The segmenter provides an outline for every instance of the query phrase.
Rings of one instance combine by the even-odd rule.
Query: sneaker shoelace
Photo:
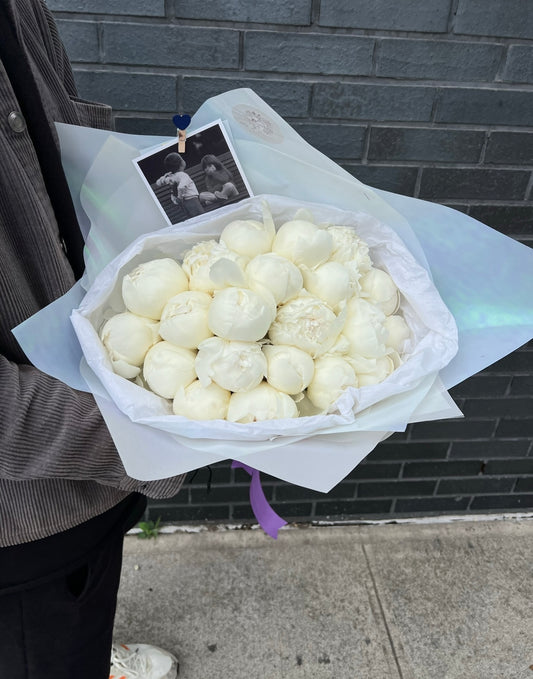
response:
[[[142,679],[151,669],[152,665],[149,658],[146,654],[139,654],[138,649],[132,650],[124,645],[112,645],[111,664],[114,671],[118,670],[127,672],[127,679]],[[121,679],[119,676],[115,679]],[[111,677],[116,675],[109,675]]]

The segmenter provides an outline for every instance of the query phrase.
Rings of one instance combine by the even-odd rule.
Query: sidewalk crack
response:
[[[372,583],[373,588],[378,604],[381,616],[387,635],[389,643],[394,659],[398,671],[399,679],[404,679],[404,677],[400,664],[397,652],[393,641],[392,636],[381,600],[377,585],[367,552],[365,544],[361,544]]]

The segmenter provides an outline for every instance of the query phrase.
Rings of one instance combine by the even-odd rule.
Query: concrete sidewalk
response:
[[[180,679],[533,679],[533,542],[533,519],[484,520],[421,524],[398,524],[286,528],[276,542],[258,530],[226,530],[165,534],[152,541],[127,536],[115,631],[116,640],[151,643],[167,648],[181,657]]]

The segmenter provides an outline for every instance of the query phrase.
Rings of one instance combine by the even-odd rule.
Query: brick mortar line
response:
[[[529,472],[499,473],[454,474],[456,475],[438,474],[423,476],[376,476],[354,479],[349,483],[341,482],[334,487],[336,488],[345,483],[347,494],[354,491],[353,498],[358,485],[363,485],[386,481],[393,483],[401,483],[405,481],[429,481],[437,479],[453,480],[458,478],[472,480],[483,478],[497,479],[517,476],[533,477],[533,471]],[[513,457],[509,456],[493,457],[488,457],[481,454],[471,458],[452,458],[448,462],[457,463],[500,463],[521,462],[527,459],[527,451],[525,456],[521,455]],[[241,484],[217,484],[212,486],[212,489],[227,491],[246,488]],[[262,483],[263,487],[268,489],[285,488],[290,488],[294,485],[281,482],[277,483]],[[406,464],[427,464],[443,462],[449,463],[443,460],[406,460]],[[205,491],[209,495],[204,486],[189,487],[190,491]]]
[[[191,27],[236,30],[280,32],[289,33],[302,33],[314,35],[348,36],[366,38],[386,38],[419,41],[435,41],[498,45],[517,45],[531,46],[533,42],[530,38],[473,34],[449,32],[417,31],[402,31],[391,29],[346,27],[342,26],[332,27],[312,23],[306,24],[294,24],[259,22],[247,22],[218,19],[202,19],[161,16],[117,14],[87,13],[60,11],[53,11],[55,20],[76,22],[81,21],[89,23],[100,22],[133,24],[176,27]]]
[[[418,159],[404,160],[396,162],[391,162],[392,158],[384,161],[372,160],[370,164],[376,167],[394,166],[407,167],[419,167],[422,169],[439,169],[472,170],[499,171],[505,172],[512,171],[531,172],[531,164],[526,165],[506,164],[487,164],[480,166],[478,162],[467,163],[455,161],[434,161]],[[522,199],[513,199],[517,202],[526,202],[526,198]],[[343,159],[330,158],[338,163]],[[344,163],[348,160],[344,159]]]
[[[457,123],[422,121],[376,121],[372,119],[351,119],[341,118],[305,117],[297,118],[293,116],[284,116],[284,120],[291,125],[313,124],[334,127],[340,124],[348,126],[356,126],[363,127],[370,124],[372,128],[383,129],[412,129],[474,132],[495,133],[506,133],[533,134],[533,126],[499,125],[483,125],[472,123]],[[163,112],[133,111],[129,110],[114,111],[115,117],[126,118],[136,118],[165,120],[168,116]]]
[[[489,443],[494,441],[498,441],[502,440],[491,435],[490,437],[466,438],[455,438],[451,439],[451,443]],[[434,438],[413,438],[407,441],[411,444],[416,443],[424,444],[435,443],[443,443],[450,440],[448,436],[441,439],[433,437]],[[518,442],[526,440],[529,440],[530,436],[523,436],[521,437],[505,437],[505,442]],[[520,455],[517,459],[521,459]],[[443,458],[437,458],[438,460]]]
[[[105,62],[100,63],[92,62],[80,62],[72,61],[74,71],[88,71],[126,73],[132,72],[140,74],[171,75],[179,74],[190,77],[204,77],[233,78],[238,73],[247,78],[264,80],[266,75],[271,76],[271,80],[275,80],[310,84],[317,83],[348,85],[387,85],[393,87],[398,87],[487,90],[515,92],[533,92],[533,84],[525,83],[485,81],[455,81],[428,79],[402,79],[387,77],[374,77],[367,75],[354,75],[335,73],[329,74],[258,70],[248,70],[240,72],[235,68],[225,67],[208,69],[204,68],[195,69],[191,67],[167,66],[156,64],[145,64]],[[127,69],[142,69],[131,71]],[[338,82],[342,77],[342,83]]]

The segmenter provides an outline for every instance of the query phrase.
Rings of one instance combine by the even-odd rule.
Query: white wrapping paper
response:
[[[193,118],[191,129],[222,118],[254,192],[286,196],[292,201],[307,201],[367,215],[368,225],[377,221],[394,230],[417,263],[417,294],[409,296],[410,281],[402,281],[407,316],[432,275],[459,328],[459,350],[454,359],[447,308],[442,305],[444,329],[432,316],[436,310],[416,309],[415,315],[434,335],[427,335],[427,351],[433,357],[427,364],[423,335],[417,345],[423,358],[414,373],[397,371],[394,393],[382,394],[382,384],[368,389],[353,411],[354,402],[363,390],[351,390],[339,400],[339,412],[317,422],[289,422],[287,430],[269,422],[252,431],[243,424],[241,439],[235,439],[229,423],[217,423],[212,430],[207,423],[178,422],[178,417],[161,415],[161,400],[146,392],[142,413],[138,409],[138,392],[116,386],[105,356],[90,351],[82,372],[103,413],[129,475],[146,481],[188,471],[218,460],[232,458],[296,484],[327,492],[367,455],[390,432],[404,429],[408,422],[461,415],[445,390],[515,349],[531,337],[533,326],[531,275],[532,259],[528,249],[458,212],[440,206],[375,190],[363,185],[301,139],[291,127],[250,90],[236,90],[207,101]],[[80,220],[87,231],[87,271],[82,285],[91,292],[73,316],[77,331],[94,347],[98,319],[110,279],[100,287],[90,288],[104,268],[139,236],[166,226],[135,172],[130,159],[169,139],[129,135],[58,125],[63,157]],[[75,306],[64,298],[52,309],[46,308],[14,331],[33,363],[79,389],[81,349],[77,354],[74,336],[65,313]],[[214,213],[176,227],[183,239],[209,236]],[[441,363],[434,363],[433,339],[447,337]],[[415,268],[391,256],[389,266],[400,268],[395,277]],[[45,324],[48,328],[48,350],[33,341]],[[510,261],[509,267],[494,266],[503,260]],[[69,362],[64,361],[64,347],[69,348]],[[228,208],[216,213],[223,218]],[[116,262],[104,274],[109,275]],[[115,403],[118,396],[122,410]]]

